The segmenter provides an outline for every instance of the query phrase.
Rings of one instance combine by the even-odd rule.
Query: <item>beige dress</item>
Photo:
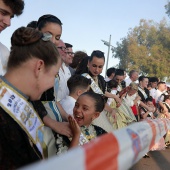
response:
[[[112,132],[114,129],[112,125],[107,116],[108,113],[107,112],[103,110],[100,114],[100,116],[94,120],[93,120],[92,124],[93,124],[100,127],[106,131],[107,132]]]
[[[134,122],[136,122],[136,119],[131,109],[124,101],[123,99],[122,102],[121,106],[117,108],[116,105],[116,103],[114,99],[110,105],[111,108],[115,108],[117,110],[116,115],[116,120],[112,119],[114,118],[109,114],[107,114],[108,119],[112,125],[114,129],[119,129],[125,127]]]

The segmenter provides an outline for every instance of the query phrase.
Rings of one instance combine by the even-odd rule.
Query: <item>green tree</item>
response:
[[[147,21],[143,19],[141,20],[140,21],[139,26],[129,30],[127,37],[123,38],[121,41],[121,43],[117,43],[117,47],[115,49],[114,57],[119,59],[120,61],[119,68],[123,68],[127,71],[129,71],[133,69],[139,70],[139,72],[145,75],[152,76],[157,76],[161,78],[166,77],[164,76],[169,76],[170,71],[170,67],[168,66],[170,61],[170,28],[167,23],[165,19],[164,19],[159,23],[155,23],[155,22],[151,20]]]
[[[170,2],[168,1],[169,2],[165,5],[166,13],[170,18]]]

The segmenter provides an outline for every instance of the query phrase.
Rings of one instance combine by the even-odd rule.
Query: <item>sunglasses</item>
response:
[[[56,48],[60,49],[65,52],[67,51],[67,48],[65,47],[60,47],[62,46]]]

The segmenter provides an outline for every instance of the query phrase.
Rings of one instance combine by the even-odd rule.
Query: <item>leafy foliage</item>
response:
[[[159,23],[155,23],[155,22],[151,20],[147,21],[143,19],[141,20],[140,21],[139,26],[129,30],[127,37],[123,38],[121,41],[121,43],[117,43],[117,47],[114,50],[114,57],[119,59],[120,61],[119,68],[123,68],[127,71],[129,71],[133,69],[137,70],[141,73],[148,76],[156,76],[162,78],[166,76],[170,73],[170,69],[169,65],[170,59],[170,28],[167,23],[165,19],[164,19]]]
[[[170,4],[169,0],[166,6],[165,4],[166,13],[170,18]]]

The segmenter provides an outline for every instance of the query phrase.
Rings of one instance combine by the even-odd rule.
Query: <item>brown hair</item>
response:
[[[83,96],[87,96],[91,97],[94,101],[95,105],[95,111],[98,112],[102,112],[105,106],[105,102],[103,96],[97,93],[91,92],[86,92],[82,94],[78,97]]]
[[[88,88],[88,87],[91,83],[91,79],[89,79],[83,76],[79,75],[74,75],[72,76],[68,79],[67,84],[70,94],[73,93],[75,93],[75,91],[80,89],[84,89],[84,90]]]
[[[86,53],[82,51],[79,51],[75,52],[73,59],[73,61],[70,65],[70,67],[72,67],[74,69],[76,69],[79,64],[82,60],[83,58],[87,57],[87,53]]]
[[[39,31],[32,28],[26,27],[20,27],[22,28],[18,28],[13,34],[11,38],[11,43],[12,45],[10,54],[7,66],[7,69],[15,68],[20,66],[23,63],[32,58],[38,58],[44,61],[46,67],[54,65],[58,62],[59,54],[57,48],[50,40],[50,33],[48,36]]]
[[[13,13],[13,14],[18,16],[22,14],[24,8],[24,4],[25,5],[23,0],[1,0],[3,1],[5,5],[9,6]]]

